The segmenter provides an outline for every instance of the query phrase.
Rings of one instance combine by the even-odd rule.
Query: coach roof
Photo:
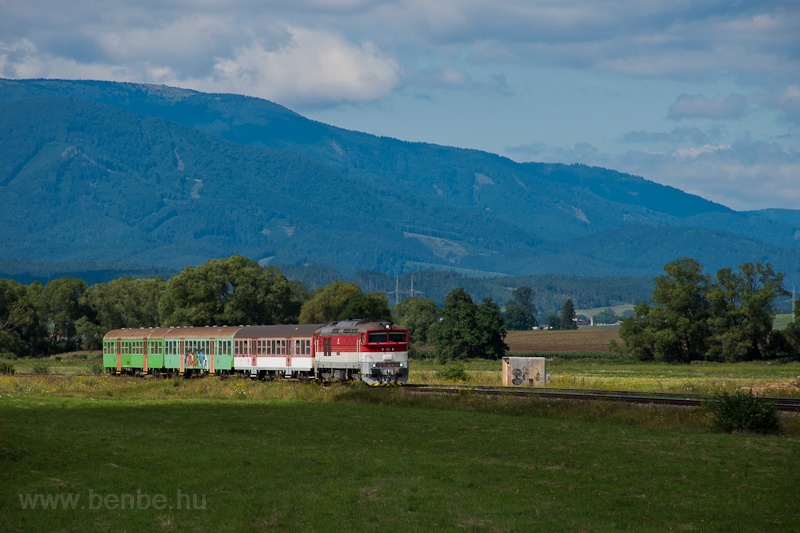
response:
[[[323,326],[323,324],[307,324],[295,325],[267,325],[243,326],[235,333],[234,338],[274,338],[313,337],[316,330]]]

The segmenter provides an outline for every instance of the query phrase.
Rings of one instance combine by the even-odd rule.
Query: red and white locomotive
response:
[[[112,373],[197,375],[206,374],[236,374],[259,378],[298,377],[315,378],[325,381],[358,379],[372,385],[407,382],[409,373],[408,354],[408,331],[389,322],[369,320],[346,320],[323,325],[284,325],[122,329],[109,331],[104,337],[103,348],[104,366]]]

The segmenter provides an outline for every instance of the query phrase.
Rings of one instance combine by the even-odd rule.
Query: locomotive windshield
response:
[[[377,343],[386,342],[387,336],[386,332],[369,332],[368,342],[373,343]]]
[[[389,342],[399,342],[401,343],[406,342],[406,332],[402,332],[393,331],[389,332]]]
[[[368,343],[384,343],[389,342],[398,343],[402,343],[406,342],[406,332],[402,331],[391,331],[389,332],[382,331],[378,332],[370,332],[368,335]]]

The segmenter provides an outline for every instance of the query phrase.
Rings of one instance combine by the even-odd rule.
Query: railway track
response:
[[[578,389],[528,388],[480,386],[462,386],[416,385],[404,385],[403,389],[424,393],[455,394],[469,393],[496,396],[538,397],[543,399],[594,400],[649,404],[660,404],[678,406],[699,406],[705,403],[716,401],[716,396],[705,394],[658,393],[630,391]],[[761,397],[774,405],[779,411],[794,412],[800,412],[800,398],[778,397]]]

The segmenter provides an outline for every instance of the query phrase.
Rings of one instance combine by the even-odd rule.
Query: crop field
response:
[[[593,327],[574,330],[545,330],[523,331],[509,331],[505,340],[511,352],[539,352],[543,353],[562,352],[575,352],[604,353],[609,351],[609,346],[612,341],[620,342],[618,329],[611,327]]]
[[[418,397],[400,389],[337,387],[241,380],[150,380],[106,377],[41,377],[0,377],[0,529],[4,531],[293,531],[436,530],[459,531],[666,531],[794,531],[800,516],[794,497],[798,478],[799,437],[709,433],[701,410],[521,400],[492,401],[463,395],[443,398]]]

